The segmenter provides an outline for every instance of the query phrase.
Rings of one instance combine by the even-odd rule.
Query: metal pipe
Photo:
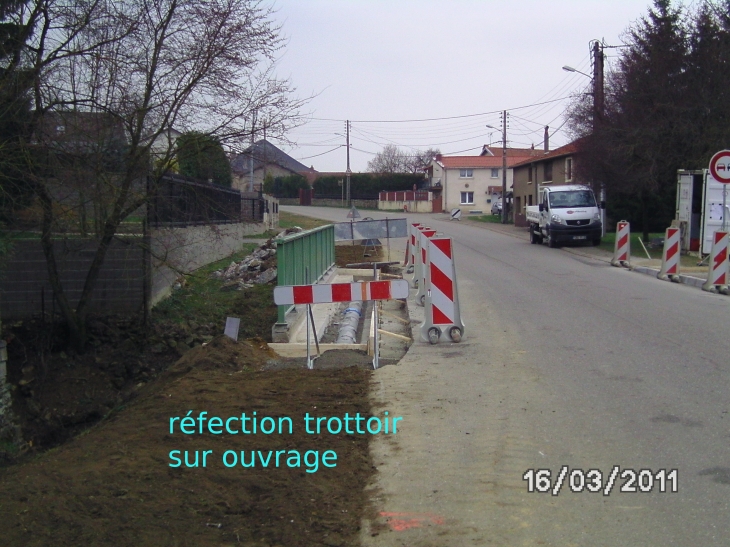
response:
[[[358,325],[362,314],[362,302],[356,301],[358,302],[351,302],[344,311],[337,338],[335,343],[340,344],[352,344],[356,343]]]

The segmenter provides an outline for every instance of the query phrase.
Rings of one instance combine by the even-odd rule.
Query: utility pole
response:
[[[249,188],[249,192],[253,192],[254,186],[254,143],[255,133],[256,115],[256,111],[253,112],[251,127],[251,134],[250,157],[250,173]]]
[[[594,129],[599,124],[603,116],[604,106],[604,60],[603,53],[600,42],[596,40],[593,45],[593,72],[594,112],[594,121],[593,119]]]
[[[603,50],[599,40],[595,40],[592,47],[593,59],[593,105],[594,109],[593,116],[593,133],[595,134],[602,122],[604,110],[604,61]],[[606,235],[606,211],[604,206],[600,210],[602,226],[602,236]],[[599,197],[601,205],[605,204],[606,197],[604,184],[600,181],[600,192]]]
[[[262,181],[261,192],[263,192],[263,186],[266,181],[267,169],[267,143],[266,139],[267,137],[267,133],[266,120],[264,120],[263,125],[263,137],[264,141],[263,146],[263,176]]]
[[[347,158],[346,181],[346,190],[347,206],[351,208],[351,193],[350,178],[351,174],[350,163],[350,142],[349,138],[350,132],[350,122],[348,119],[346,122],[346,138]]]
[[[502,190],[502,224],[507,224],[508,215],[507,212],[507,202],[506,198],[507,188],[507,111],[505,110],[502,114]]]

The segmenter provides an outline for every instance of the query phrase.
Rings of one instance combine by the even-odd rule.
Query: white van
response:
[[[546,241],[550,247],[556,247],[563,243],[588,241],[595,246],[600,245],[602,234],[601,212],[591,187],[579,185],[565,185],[563,186],[544,186],[539,189],[539,198],[538,205],[526,207],[526,216],[530,226],[530,243],[537,244]]]

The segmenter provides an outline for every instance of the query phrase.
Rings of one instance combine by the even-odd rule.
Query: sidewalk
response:
[[[569,253],[610,263],[613,257],[613,253],[599,247],[587,246],[564,246],[559,249]],[[486,223],[466,220],[471,225],[478,226],[486,229],[529,241],[529,232],[527,227],[517,227],[511,224],[504,224]],[[708,266],[694,266],[690,267],[682,265],[680,269],[680,278],[684,284],[700,287],[704,284],[707,278]],[[632,271],[656,277],[661,268],[661,260],[644,258],[632,254],[630,262]]]

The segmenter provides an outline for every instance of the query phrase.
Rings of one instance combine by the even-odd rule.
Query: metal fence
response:
[[[429,201],[429,191],[397,191],[395,192],[380,192],[378,199],[381,201]]]
[[[248,194],[244,197],[240,191],[175,175],[165,175],[157,182],[148,181],[149,206],[148,211],[148,221],[151,226],[182,226],[236,223],[246,220],[261,221],[266,211],[266,202],[259,196],[253,197]]]
[[[334,264],[335,260],[334,237],[334,225],[327,225],[275,240],[277,247],[277,285],[296,285],[313,284],[319,281]],[[278,306],[278,323],[284,323],[286,313],[291,306]]]

